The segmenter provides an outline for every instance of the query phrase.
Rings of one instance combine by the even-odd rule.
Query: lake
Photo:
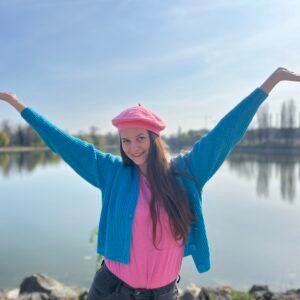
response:
[[[211,286],[228,285],[244,291],[249,289],[254,284],[267,284],[272,290],[281,291],[292,288],[300,288],[300,261],[298,257],[300,250],[300,157],[293,156],[251,155],[232,153],[215,175],[203,189],[203,207],[211,252],[211,271],[204,273],[197,273],[191,256],[184,258],[181,271],[181,280],[178,286],[184,289],[191,281],[200,286]],[[68,166],[49,151],[28,153],[0,154],[0,288],[17,288],[25,277],[34,273],[44,273],[68,285],[89,288],[93,278],[97,263],[95,231],[97,227],[101,208],[101,192],[83,180]]]

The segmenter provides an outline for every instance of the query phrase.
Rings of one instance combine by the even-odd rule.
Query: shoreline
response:
[[[4,153],[19,152],[26,152],[43,151],[52,151],[47,147],[0,147],[0,153]]]
[[[0,153],[25,152],[46,151],[53,151],[47,146],[34,147],[32,146],[24,146],[22,147],[0,147]],[[103,147],[103,149],[118,149],[118,147],[113,145],[110,145]]]
[[[19,288],[11,289],[6,289],[0,288],[0,300],[27,300],[38,299],[49,300],[53,299],[60,300],[87,300],[88,293],[88,289],[75,286],[68,286],[44,274],[37,273],[24,278]],[[199,286],[194,283],[190,283],[183,290],[177,286],[179,300],[189,299],[222,300],[242,300],[261,299],[275,300],[284,299],[282,300],[300,299],[300,289],[287,289],[286,291],[280,292],[271,291],[267,285],[254,285],[247,291],[241,291],[228,286],[209,287],[205,286]]]
[[[285,154],[294,155],[300,155],[300,146],[279,145],[265,144],[260,145],[256,145],[252,146],[248,145],[236,145],[233,149],[232,153],[242,153],[249,154],[247,153],[256,154],[270,154],[287,155]],[[39,147],[27,146],[21,147],[0,147],[0,153],[9,153],[24,152],[47,151],[51,151],[50,147],[44,146]],[[108,148],[114,149],[118,147],[114,145],[109,145],[104,147],[104,149],[110,149]],[[169,150],[172,152],[172,149]]]
[[[233,150],[232,152],[249,154],[249,153],[254,154],[265,154],[290,155],[300,155],[300,146],[293,146],[285,145],[287,146],[281,145],[275,145],[269,144],[271,145],[267,145],[261,144],[263,145],[248,146],[250,145],[236,145]]]

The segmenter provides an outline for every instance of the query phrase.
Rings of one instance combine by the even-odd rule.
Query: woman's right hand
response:
[[[3,100],[7,102],[13,101],[17,101],[19,100],[17,96],[15,95],[17,94],[11,93],[0,92],[0,100]]]
[[[7,102],[13,106],[17,111],[22,112],[22,110],[26,108],[25,104],[20,101],[16,95],[17,94],[12,93],[0,92],[0,100]]]

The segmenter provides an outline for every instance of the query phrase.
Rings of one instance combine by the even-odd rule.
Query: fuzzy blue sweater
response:
[[[102,191],[102,207],[99,224],[97,250],[99,254],[109,259],[128,264],[130,260],[130,249],[132,234],[132,227],[138,195],[138,170],[136,166],[128,166],[123,164],[120,156],[105,153],[95,148],[93,144],[86,142],[67,133],[27,106],[21,113],[22,117],[32,126],[49,147],[53,151],[60,155],[65,162],[84,179],[94,186]],[[210,132],[195,143],[190,151],[185,154],[180,154],[171,161],[178,172],[185,172],[194,177],[197,183],[184,177],[177,176],[177,181],[185,187],[191,204],[197,217],[197,222],[190,227],[188,238],[184,250],[184,257],[191,254],[198,272],[207,272],[210,268],[210,261],[209,248],[202,209],[202,190],[205,184],[214,174],[237,143],[241,140],[260,105],[269,95],[260,88],[256,88],[253,92],[244,99],[226,115],[221,120]]]

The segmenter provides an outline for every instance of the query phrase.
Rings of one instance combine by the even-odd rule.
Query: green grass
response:
[[[239,291],[234,291],[229,294],[231,296],[232,300],[251,300],[253,299],[250,294],[246,293],[238,292]]]

